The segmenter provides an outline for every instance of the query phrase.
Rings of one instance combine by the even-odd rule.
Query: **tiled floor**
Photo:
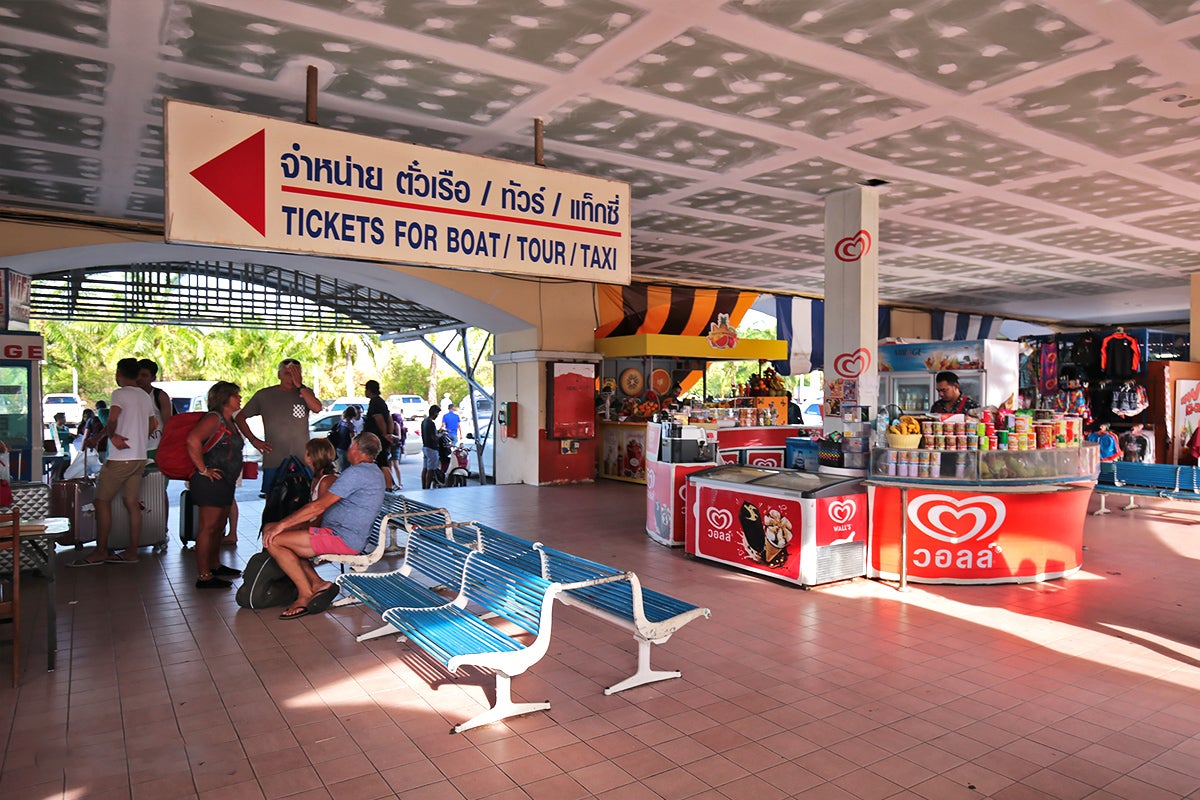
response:
[[[292,622],[237,608],[231,594],[193,590],[190,558],[177,547],[132,566],[60,571],[59,670],[46,674],[39,580],[29,580],[24,684],[14,692],[0,667],[0,796],[6,800],[65,798],[467,798],[570,800],[574,798],[820,798],[1139,798],[1200,797],[1200,579],[1200,506],[1149,500],[1147,510],[1088,519],[1085,570],[1071,579],[1035,586],[897,588],[864,580],[807,591],[696,561],[649,541],[641,530],[644,494],[640,487],[604,482],[571,488],[469,487],[424,495],[456,513],[592,558],[636,570],[649,586],[712,608],[712,619],[695,621],[654,652],[655,666],[683,669],[683,678],[604,697],[601,690],[633,669],[636,649],[627,634],[573,608],[560,609],[549,656],[512,682],[515,699],[551,699],[552,710],[456,736],[447,730],[483,707],[491,679],[477,670],[450,677],[419,653],[388,638],[357,645],[353,636],[377,624],[364,610],[338,610]],[[253,537],[244,535],[237,563],[254,551]]]

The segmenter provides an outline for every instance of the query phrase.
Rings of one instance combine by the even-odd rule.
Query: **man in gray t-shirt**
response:
[[[279,365],[277,372],[280,384],[259,390],[235,417],[235,422],[245,438],[263,454],[262,492],[264,496],[271,488],[276,470],[288,456],[293,455],[303,461],[309,434],[309,414],[322,411],[322,404],[310,387],[304,386],[300,362],[294,359],[284,359]],[[258,438],[249,427],[246,420],[256,416],[261,416],[265,439]]]
[[[364,551],[385,497],[385,482],[382,471],[374,462],[381,449],[379,440],[374,434],[362,433],[354,439],[346,456],[351,465],[338,479],[324,496],[307,504],[278,522],[266,524],[263,529],[263,545],[298,588],[297,600],[279,617],[290,619],[324,611],[338,594],[338,587],[317,574],[310,559],[319,554],[354,555]]]

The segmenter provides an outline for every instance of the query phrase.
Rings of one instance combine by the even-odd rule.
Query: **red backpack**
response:
[[[196,470],[187,451],[187,438],[191,431],[208,412],[195,411],[175,414],[166,421],[155,457],[156,464],[164,476],[171,479],[187,480]],[[222,421],[216,432],[203,449],[204,453],[210,451],[227,431]]]

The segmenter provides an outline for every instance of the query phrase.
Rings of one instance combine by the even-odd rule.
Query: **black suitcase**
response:
[[[199,525],[199,507],[193,504],[189,489],[184,489],[180,494],[179,511],[180,518],[179,525],[179,533],[181,542],[185,548],[191,543],[195,543]]]

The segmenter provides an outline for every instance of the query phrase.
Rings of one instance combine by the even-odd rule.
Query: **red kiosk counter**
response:
[[[1088,502],[1099,473],[1099,447],[1094,443],[1077,446],[1030,450],[872,450],[868,488],[870,507],[870,537],[867,572],[868,577],[933,584],[984,584],[1037,582],[1067,576],[1081,568],[1083,531]]]

